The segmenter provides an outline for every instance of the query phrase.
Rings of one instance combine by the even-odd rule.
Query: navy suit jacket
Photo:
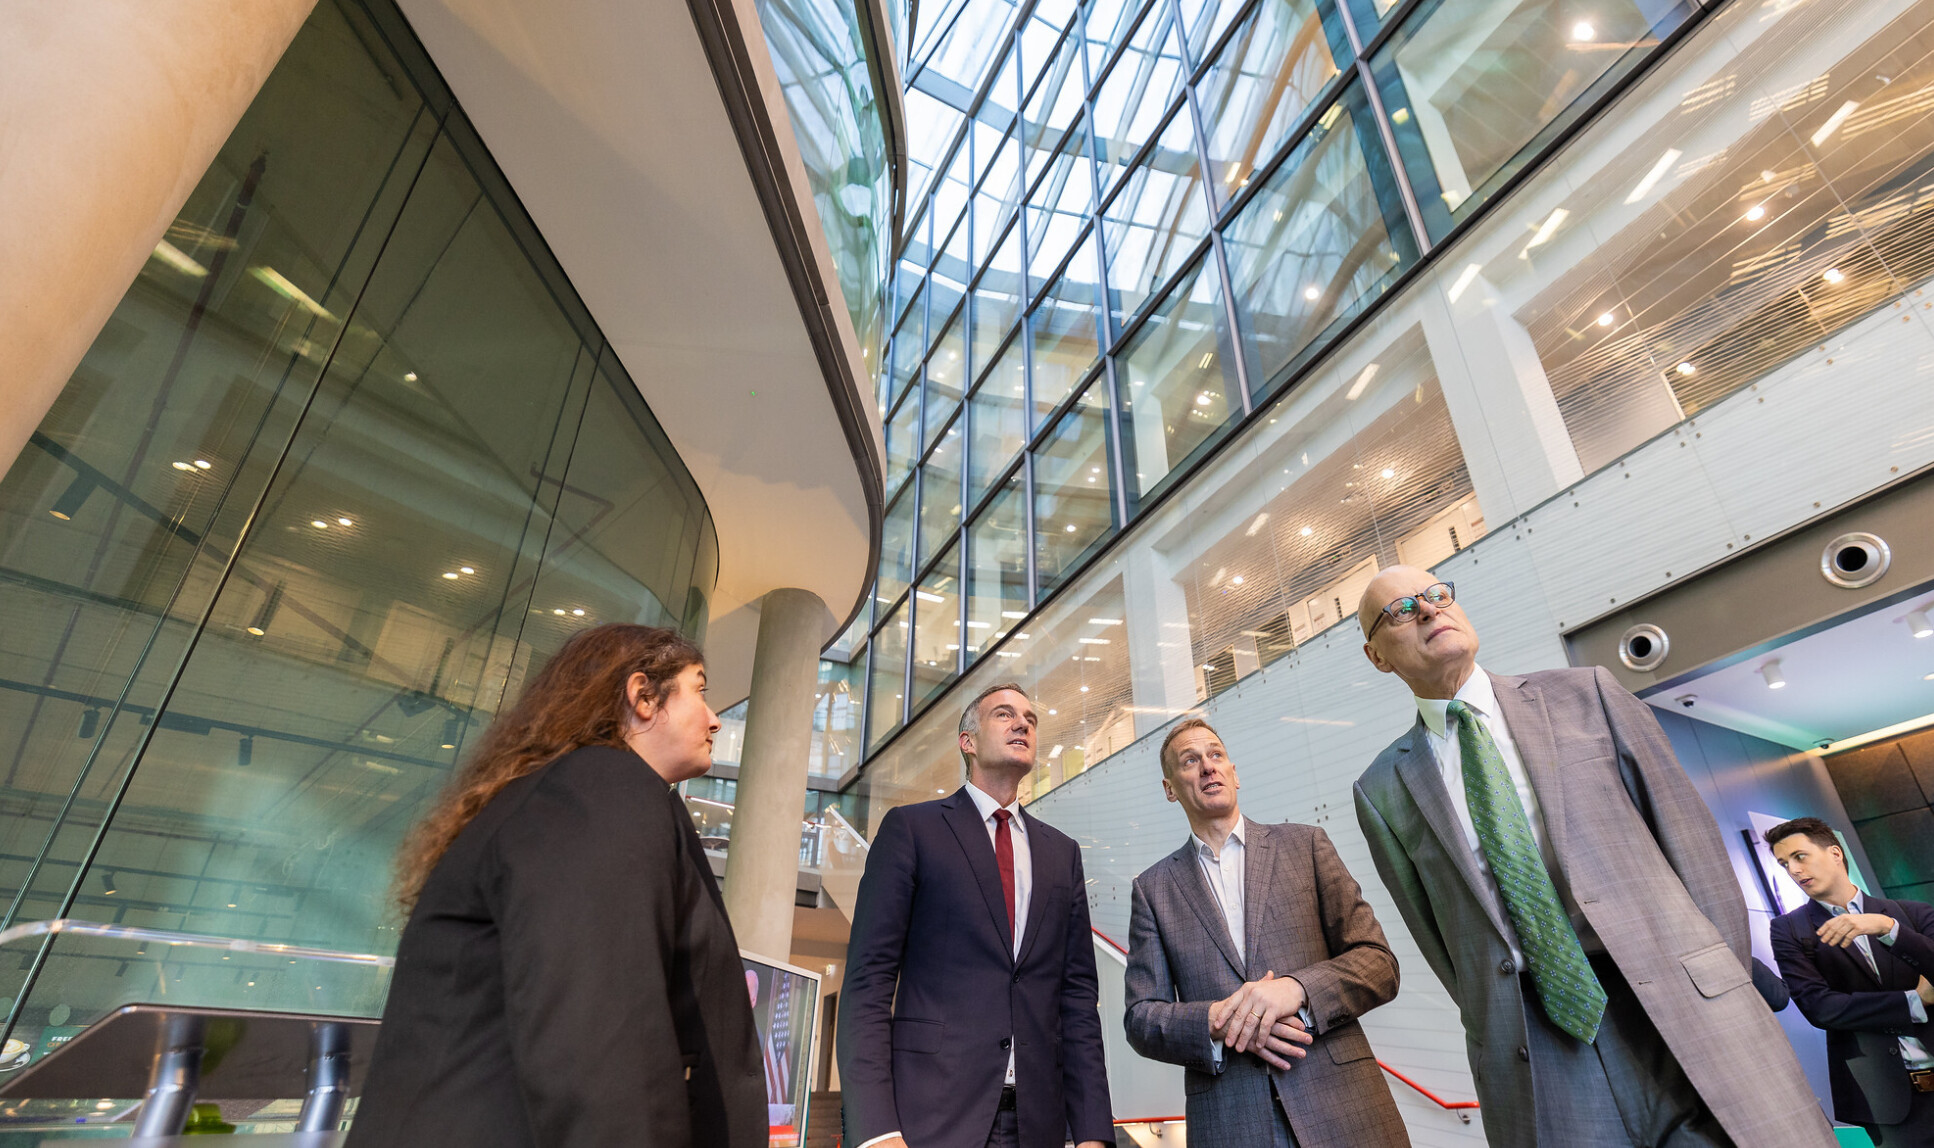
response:
[[[997,1113],[1011,1043],[1015,1061],[1020,1148],[1059,1148],[1065,1141],[1114,1140],[1098,1008],[1098,985],[1081,855],[1075,841],[1023,811],[1031,862],[1031,893],[1017,960],[992,842],[965,787],[948,798],[894,808],[879,823],[856,898],[837,1037],[847,1145],[855,1146],[898,1129],[913,1148],[983,1148]]]
[[[1901,926],[1894,945],[1889,946],[1876,937],[1867,938],[1880,974],[1871,970],[1856,948],[1842,948],[1820,942],[1816,931],[1830,919],[1829,911],[1814,900],[1772,921],[1771,942],[1781,975],[1800,1011],[1811,1023],[1827,1032],[1830,1078],[1835,1118],[1846,1123],[1898,1124],[1907,1118],[1911,1099],[1909,1083],[1899,1050],[1898,1037],[1917,1037],[1934,1052],[1934,1024],[1914,1024],[1905,993],[1914,989],[1920,976],[1934,976],[1934,908],[1923,903],[1864,896],[1863,911],[1893,916]]]

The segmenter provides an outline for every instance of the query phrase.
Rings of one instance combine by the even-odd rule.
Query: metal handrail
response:
[[[231,938],[63,918],[51,920],[28,922],[0,931],[0,947],[28,937],[69,934],[243,952],[259,952],[382,968],[393,968],[396,958],[377,954],[351,953],[308,946],[239,938]]]
[[[844,818],[836,807],[828,806],[820,811],[823,816],[831,818],[838,826],[843,828],[858,842],[862,849],[870,850],[870,844],[864,836]]]

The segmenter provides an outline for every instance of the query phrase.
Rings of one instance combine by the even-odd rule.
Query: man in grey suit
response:
[[[1160,752],[1166,798],[1181,805],[1194,832],[1182,848],[1142,873],[1133,884],[1125,1020],[1129,1042],[1142,1056],[1183,1065],[1190,1141],[1221,1148],[1408,1147],[1406,1130],[1357,1017],[1396,996],[1399,973],[1381,928],[1323,829],[1297,824],[1262,825],[1241,817],[1236,771],[1214,729],[1192,718],[1171,730]]]
[[[1422,952],[1460,1008],[1487,1136],[1492,1146],[1739,1145],[1743,1148],[1823,1148],[1836,1143],[1783,1032],[1752,985],[1746,905],[1713,816],[1684,773],[1651,711],[1599,668],[1563,669],[1516,677],[1487,674],[1476,665],[1478,639],[1449,585],[1416,568],[1394,567],[1373,579],[1358,610],[1370,662],[1410,686],[1420,718],[1381,754],[1354,787],[1358,817],[1378,869]]]

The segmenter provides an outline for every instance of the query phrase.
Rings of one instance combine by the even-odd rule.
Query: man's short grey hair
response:
[[[961,714],[958,725],[958,733],[970,733],[978,736],[980,729],[980,709],[983,702],[989,697],[1000,692],[1011,691],[1019,693],[1031,702],[1031,697],[1019,683],[1006,682],[993,685],[983,690],[970,701]],[[962,757],[966,765],[966,755],[963,750]]]

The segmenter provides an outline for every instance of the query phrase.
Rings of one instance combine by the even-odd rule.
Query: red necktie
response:
[[[1016,895],[1013,848],[1009,825],[1012,813],[1005,809],[997,809],[993,815],[996,821],[995,840],[995,852],[1000,873],[1010,929],[1010,936],[1014,935]]]

